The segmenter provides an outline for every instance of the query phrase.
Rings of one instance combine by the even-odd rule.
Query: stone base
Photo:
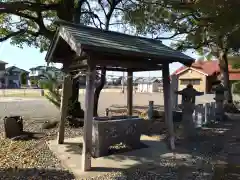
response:
[[[47,143],[49,148],[60,161],[63,166],[67,169],[74,173],[74,176],[76,176],[76,179],[91,179],[106,175],[106,179],[108,178],[107,173],[115,171],[126,171],[143,165],[150,166],[153,164],[160,164],[165,156],[169,151],[164,141],[163,141],[157,137],[141,136],[141,142],[147,145],[148,147],[118,154],[114,154],[106,157],[92,158],[91,167],[92,167],[90,171],[84,172],[82,170],[82,154],[81,156],[82,151],[81,146],[84,138],[80,137],[65,139],[64,144],[59,145],[57,140],[51,140]],[[175,153],[174,155],[175,159],[176,157]]]

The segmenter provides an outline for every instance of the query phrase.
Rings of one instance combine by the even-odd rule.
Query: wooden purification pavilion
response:
[[[171,100],[170,81],[169,64],[173,62],[179,62],[189,66],[195,61],[191,58],[183,54],[164,45],[161,41],[140,37],[132,36],[116,32],[108,31],[103,30],[70,23],[59,20],[56,22],[59,27],[48,51],[46,57],[46,62],[62,63],[64,72],[67,74],[64,80],[61,107],[61,121],[59,129],[58,143],[61,144],[64,142],[64,122],[66,117],[69,98],[71,97],[73,77],[72,72],[81,72],[85,71],[87,78],[86,86],[85,103],[84,131],[83,140],[82,167],[84,172],[91,169],[91,156],[92,134],[93,106],[94,91],[96,71],[104,67],[110,71],[124,71],[128,73],[127,86],[127,101],[128,115],[132,116],[133,97],[133,72],[142,71],[151,71],[162,70],[163,78],[164,100],[165,118],[169,131],[170,136],[174,137]]]

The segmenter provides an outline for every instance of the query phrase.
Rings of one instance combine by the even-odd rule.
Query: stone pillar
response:
[[[154,101],[149,101],[148,114],[148,119],[151,120],[152,120],[153,116],[154,105]]]
[[[204,123],[204,124],[208,124],[209,123],[210,115],[210,109],[211,111],[210,107],[211,109],[210,103],[206,103],[204,108],[205,112],[204,116],[205,114]]]
[[[187,138],[194,138],[196,137],[196,133],[195,124],[193,118],[193,114],[195,107],[195,106],[192,102],[188,102],[184,101],[183,103],[182,116],[182,122],[184,130],[183,129],[184,135],[184,137]]]
[[[199,128],[200,126],[201,128],[203,124],[205,120],[204,121],[205,117],[205,112],[203,104],[198,104],[195,108],[195,113],[198,114],[194,117],[196,117],[195,122],[195,126]]]
[[[210,105],[210,111],[211,117],[210,115],[211,119],[209,120],[214,121],[215,121],[215,115],[216,115],[215,111],[216,107],[216,103],[215,102],[211,102]]]

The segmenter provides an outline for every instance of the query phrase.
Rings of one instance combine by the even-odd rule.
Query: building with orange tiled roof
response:
[[[173,74],[177,75],[179,80],[178,89],[180,90],[186,87],[187,84],[191,83],[194,87],[196,89],[203,92],[207,93],[211,92],[212,86],[212,82],[213,82],[220,78],[220,70],[219,65],[217,60],[207,61],[199,60],[194,63],[193,63],[191,67],[183,66],[176,70]],[[230,66],[229,64],[229,78],[231,82],[235,81],[240,80],[240,69],[233,69],[231,64]]]

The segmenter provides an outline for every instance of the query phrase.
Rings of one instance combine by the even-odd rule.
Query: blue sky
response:
[[[0,45],[0,60],[4,61],[8,63],[8,66],[13,66],[13,65],[23,69],[28,70],[33,67],[41,65],[46,65],[45,58],[46,52],[44,53],[40,53],[39,49],[33,48],[26,46],[22,49],[15,46],[10,45],[9,40],[8,41],[2,42]],[[154,71],[150,72],[140,72],[134,73],[134,76],[149,77],[147,76],[161,77],[161,71]],[[110,26],[110,30],[127,33],[128,34],[132,34],[131,29],[133,28],[129,28],[125,29],[125,25],[121,26],[122,25],[117,25],[115,26]],[[173,63],[170,67],[170,72],[174,71],[182,65],[179,63]],[[199,58],[196,53],[190,52],[192,51],[188,51],[184,54],[186,54],[195,59]],[[109,75],[118,76],[122,76],[122,72],[108,72]],[[103,21],[105,16],[103,12],[99,11],[100,12],[95,12],[97,13],[99,18]],[[111,18],[111,23],[114,23],[119,21],[119,20],[119,16]],[[171,42],[170,40],[164,40],[166,41],[162,41],[165,45],[170,46]],[[12,16],[13,21],[18,20],[20,19],[16,16]],[[164,36],[169,37],[170,34],[165,32],[161,35]],[[92,8],[97,7],[96,3],[91,3]],[[62,64],[59,64],[55,66],[59,68],[60,68]]]
[[[9,67],[10,66],[14,65],[16,66],[23,69],[28,70],[33,67],[41,65],[46,65],[45,58],[45,54],[47,53],[40,53],[39,49],[34,48],[26,46],[22,49],[15,46],[13,46],[8,42],[10,41],[6,41],[0,44],[0,60],[7,62]],[[152,72],[142,72],[134,73],[134,76],[142,76],[146,77],[150,75],[150,76],[161,77],[161,71],[156,71]],[[179,63],[174,63],[172,64],[171,65],[171,73],[182,65]],[[184,53],[196,59],[199,57],[194,53],[190,51]],[[121,76],[123,74],[120,72],[108,72],[109,75],[117,76]],[[164,44],[169,46],[171,42],[172,41],[163,41]],[[57,67],[61,67],[61,64],[58,64]]]

